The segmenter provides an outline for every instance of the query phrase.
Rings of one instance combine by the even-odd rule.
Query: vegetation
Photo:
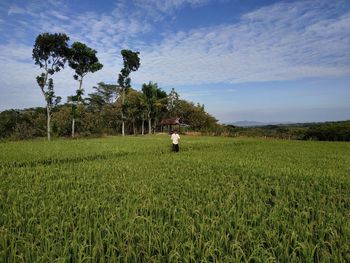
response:
[[[181,118],[182,122],[190,126],[190,130],[214,129],[219,126],[215,118],[205,112],[203,105],[199,105],[179,99],[177,103],[176,113],[168,111],[167,106],[167,94],[155,84],[151,83],[152,91],[150,100],[147,99],[146,90],[138,91],[130,88],[125,92],[124,107],[124,120],[126,120],[125,132],[128,134],[142,134],[146,126],[151,131],[161,131],[161,127],[158,122],[163,118],[168,118],[177,116]],[[95,136],[120,134],[123,119],[122,114],[123,105],[121,96],[118,95],[118,86],[101,82],[94,88],[95,92],[91,93],[84,100],[84,104],[80,104],[79,111],[79,117],[76,121],[75,126],[75,133],[80,136]],[[45,108],[32,108],[24,110],[6,110],[0,113],[0,138],[7,139],[25,139],[45,136]],[[53,110],[52,115],[52,132],[55,137],[63,136],[66,137],[71,136],[72,126],[72,104],[57,105]],[[144,124],[149,112],[149,122]]]
[[[238,136],[261,137],[267,137],[285,139],[311,140],[328,141],[350,141],[350,121],[341,121],[337,122],[313,123],[296,124],[274,125],[270,125],[255,127],[244,128],[240,127],[230,126],[226,126],[225,132],[231,136]]]
[[[147,133],[151,134],[152,132],[152,119],[159,119],[162,115],[163,117],[166,110],[167,98],[167,94],[157,87],[159,86],[155,83],[149,82],[149,84],[143,84],[142,89],[142,98],[145,106],[146,114],[148,121],[149,132]]]
[[[125,97],[126,93],[131,86],[131,80],[129,76],[132,71],[137,71],[140,66],[140,63],[139,52],[134,52],[130,50],[123,50],[122,49],[121,54],[123,58],[123,64],[124,66],[120,72],[118,78],[118,82],[121,94],[121,103],[122,109],[121,107],[122,121],[122,134],[124,137],[125,133],[125,125],[126,113],[128,106],[128,105],[125,101]]]
[[[237,262],[241,261],[276,262],[350,262],[350,196],[349,143],[327,142],[239,139],[223,137],[189,137],[183,136],[179,154],[171,153],[169,136],[157,136],[70,140],[54,140],[49,145],[42,140],[1,143],[0,163],[0,262],[7,262],[108,262],[112,261],[135,262]]]
[[[76,91],[76,95],[70,96],[67,100],[72,103],[72,137],[76,136],[75,135],[75,122],[77,115],[77,107],[82,106],[83,100],[84,89],[82,88],[83,78],[89,73],[93,73],[102,69],[103,65],[101,64],[96,56],[97,51],[94,50],[88,47],[84,44],[79,42],[74,42],[71,47],[69,51],[69,65],[75,72],[74,79],[79,81],[79,86]]]
[[[182,131],[196,131],[203,135],[220,135],[232,137],[257,137],[302,140],[337,141],[350,141],[350,121],[280,125],[271,125],[245,128],[228,125],[219,125],[214,117],[205,112],[203,105],[192,103],[184,100],[178,99],[176,103],[176,110],[170,111],[167,102],[164,98],[157,100],[158,109],[155,113],[150,125],[144,122],[147,116],[147,108],[143,93],[132,89],[127,92],[126,99],[128,109],[125,116],[128,121],[126,128],[127,134],[144,134],[144,129],[148,126],[155,131],[161,131],[159,119],[179,116],[182,122],[190,126],[181,127]],[[95,136],[120,134],[121,118],[121,102],[119,97],[115,102],[117,86],[101,82],[86,99],[84,106],[79,113],[80,117],[77,123],[77,131],[80,136]],[[7,110],[0,113],[0,139],[25,139],[45,136],[46,123],[45,116],[45,108],[33,108],[24,110]],[[55,137],[62,136],[66,137],[71,135],[71,108],[69,104],[57,106],[53,111],[53,133]]]

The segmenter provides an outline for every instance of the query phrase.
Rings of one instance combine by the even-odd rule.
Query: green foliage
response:
[[[165,116],[167,110],[166,105],[167,107],[167,99],[168,99],[167,95],[163,90],[159,88],[157,83],[150,82],[147,84],[143,83],[142,88],[142,96],[141,105],[143,109],[141,113],[143,119],[147,118],[149,127],[149,135],[152,131],[152,127],[154,130],[156,125],[155,123]],[[152,124],[152,119],[153,121],[153,127]]]
[[[167,95],[163,90],[159,88],[157,83],[150,82],[147,84],[143,83],[142,88],[142,92],[145,104],[147,108],[148,114],[148,116],[154,118],[157,113],[158,110],[158,112],[166,106],[167,102]]]
[[[0,165],[0,262],[160,262],[350,262],[350,223],[350,182],[349,178],[350,148],[349,143],[327,142],[238,139],[219,137],[195,137],[181,136],[180,154],[171,154],[169,137],[157,136],[71,140],[54,140],[49,146],[43,140],[1,143]]]
[[[78,79],[78,77],[83,78],[86,74],[90,72],[93,73],[101,69],[102,69],[103,66],[99,61],[96,55],[97,51],[90,48],[84,44],[80,42],[74,42],[71,47],[69,51],[69,66],[76,72],[75,79]]]
[[[104,106],[108,104],[112,104],[116,98],[118,91],[117,85],[110,84],[106,84],[103,82],[99,82],[97,87],[95,86],[92,88],[96,91],[92,93],[91,93],[87,99],[89,106],[89,107],[94,108],[100,109]]]
[[[207,135],[217,135],[237,137],[264,137],[284,139],[311,140],[346,141],[350,141],[350,121],[338,122],[332,122],[321,124],[270,125],[268,126],[244,128],[230,125],[221,125],[209,114],[204,111],[203,106],[180,100],[176,111],[182,122],[190,126],[181,127],[181,131],[197,131]],[[80,136],[87,135],[118,134],[119,127],[121,122],[121,114],[122,106],[120,98],[115,103],[111,103],[109,94],[104,100],[103,95],[96,92],[87,99],[87,105],[79,108],[79,112],[80,120],[77,120],[78,127],[77,131]],[[45,108],[34,108],[36,109],[16,110],[9,110],[0,112],[0,138],[23,139],[43,136],[45,127]],[[126,100],[131,109],[126,108],[127,118],[131,123],[130,125],[136,125],[139,134],[142,121],[146,119],[147,113],[143,95],[136,90],[130,89],[130,96],[127,92]],[[56,136],[68,136],[67,132],[67,128],[71,129],[68,123],[71,118],[71,113],[66,113],[67,107],[72,107],[67,105],[55,107],[53,114],[53,131]],[[127,126],[127,132],[132,134],[134,130],[132,126]],[[168,118],[169,112],[165,113],[164,118]],[[113,84],[111,89],[116,88]],[[96,99],[95,95],[100,98]]]
[[[125,76],[127,76],[133,71],[137,71],[140,65],[140,63],[139,52],[134,52],[130,50],[125,50],[125,49],[120,51],[123,58],[124,71],[123,71]]]
[[[197,131],[205,130],[208,131],[212,129],[215,129],[217,125],[217,121],[214,117],[204,111],[204,105],[200,105],[200,104],[195,105],[193,102],[189,102],[184,100],[179,100],[175,111],[177,116],[181,119],[183,123],[190,125],[191,129]]]
[[[69,136],[71,133],[71,121],[72,109],[72,105],[66,105],[60,106],[57,110],[53,112],[52,120],[53,124],[53,133],[57,136]]]
[[[46,110],[43,108],[32,108],[25,110],[7,110],[0,113],[0,139],[26,139],[45,136],[46,122]]]
[[[323,141],[350,141],[350,121],[348,122],[344,122],[326,123],[322,125],[318,124],[319,125],[312,125],[305,133],[303,139],[307,139]]]
[[[121,54],[123,58],[123,67],[119,75],[118,79],[118,83],[122,90],[126,90],[132,86],[130,86],[131,80],[129,76],[132,71],[137,71],[140,66],[140,63],[139,52],[134,52],[130,50],[121,50]]]
[[[243,128],[239,127],[232,127],[226,126],[226,132],[233,136],[265,137],[270,137],[274,138],[287,139],[311,140],[328,141],[350,141],[350,121],[341,121],[337,122],[313,123],[297,124],[275,125],[268,125],[264,126]]]
[[[173,87],[172,89],[168,96],[167,103],[167,108],[170,117],[177,117],[177,112],[179,101],[180,96],[179,95],[175,90]]]
[[[6,138],[11,136],[14,133],[18,118],[19,112],[20,111],[14,110],[6,110],[2,112],[0,112],[0,134],[2,138]]]
[[[53,79],[51,78],[48,79],[48,83],[47,92],[46,90],[45,94],[47,101],[47,102],[51,109],[52,108],[56,106],[60,103],[62,98],[60,96],[56,96],[54,90],[54,88]]]
[[[35,41],[33,52],[32,56],[34,60],[36,65],[37,65],[41,68],[47,69],[49,74],[54,74],[54,72],[57,72],[64,68],[64,65],[68,57],[69,50],[67,42],[68,42],[69,38],[66,34],[56,33],[52,34],[48,33],[44,33],[38,35]]]
[[[78,114],[77,113],[79,105],[80,107],[80,111],[84,109],[81,108],[83,107],[84,99],[83,97],[84,93],[84,89],[77,89],[76,92],[76,94],[71,96],[68,96],[67,101],[71,106],[71,116],[74,118],[76,118]]]

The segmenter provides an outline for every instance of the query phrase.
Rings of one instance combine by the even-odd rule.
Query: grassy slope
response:
[[[218,261],[225,262],[254,259],[264,261],[304,261],[321,260],[350,261],[350,143],[311,142],[201,137],[183,137],[179,155],[170,153],[170,138],[162,136],[148,137],[122,137],[70,141],[60,140],[49,143],[40,141],[11,142],[1,144],[0,161],[0,261],[34,261],[43,262],[68,260],[71,256],[74,260],[119,259],[132,262],[139,261]]]

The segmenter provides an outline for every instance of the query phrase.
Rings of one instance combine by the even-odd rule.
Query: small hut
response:
[[[178,129],[180,132],[180,118],[170,118],[168,119],[162,119],[160,123],[161,125],[161,129],[162,133],[164,131],[164,127],[167,127],[168,128],[168,132],[172,130],[174,126],[178,125]]]

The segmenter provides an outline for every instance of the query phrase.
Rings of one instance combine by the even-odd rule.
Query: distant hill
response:
[[[229,123],[235,126],[242,127],[254,127],[270,125],[287,124],[292,124],[288,122],[266,122],[248,121],[235,121],[237,122]]]
[[[233,126],[228,125],[229,128],[233,136],[265,137],[285,139],[311,140],[328,141],[350,141],[350,120],[346,121],[303,123],[285,123],[281,124],[275,123],[269,123],[246,121],[242,121],[231,123]]]

